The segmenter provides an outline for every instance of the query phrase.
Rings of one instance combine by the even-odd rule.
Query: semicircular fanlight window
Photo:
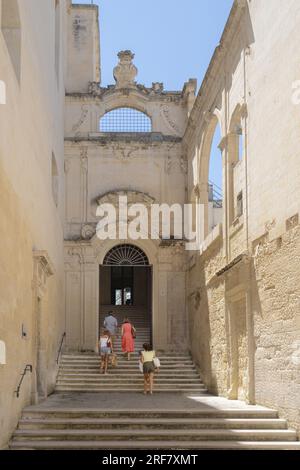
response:
[[[149,265],[148,259],[145,253],[139,248],[133,245],[127,244],[123,244],[115,247],[110,250],[105,257],[103,265],[110,266],[145,266]]]

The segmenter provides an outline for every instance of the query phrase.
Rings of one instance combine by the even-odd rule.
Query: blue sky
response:
[[[181,90],[184,82],[191,78],[197,78],[199,87],[203,78],[215,48],[218,44],[232,5],[234,0],[94,0],[94,4],[100,5],[100,24],[102,75],[102,86],[114,83],[112,71],[117,62],[117,54],[120,50],[131,49],[135,54],[135,63],[139,71],[137,81],[147,86],[151,86],[152,82],[164,82],[166,90]],[[218,170],[212,162],[212,171],[211,178],[220,186],[220,175]],[[73,3],[91,3],[90,0],[73,1]]]

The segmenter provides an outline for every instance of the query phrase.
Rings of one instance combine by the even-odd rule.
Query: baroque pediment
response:
[[[155,202],[155,199],[148,194],[140,191],[128,190],[124,189],[124,190],[109,191],[102,195],[97,198],[98,206],[105,203],[109,203],[117,207],[119,203],[119,197],[125,196],[127,197],[128,205],[137,204],[143,204],[149,206]]]

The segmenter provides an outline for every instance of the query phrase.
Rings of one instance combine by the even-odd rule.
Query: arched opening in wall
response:
[[[119,244],[109,250],[100,266],[99,279],[99,321],[100,331],[103,326],[106,315],[110,312],[116,317],[120,326],[126,316],[133,323],[137,330],[137,334],[135,350],[142,349],[143,342],[152,342],[152,269],[147,256],[141,248],[131,244]],[[119,339],[115,346],[116,352],[121,351],[121,343]]]
[[[18,81],[20,82],[21,68],[21,26],[20,15],[19,11],[18,0],[2,0],[1,5],[1,29],[8,51],[14,70],[16,76]]]
[[[57,79],[57,83],[59,83],[60,63],[60,15],[61,11],[60,6],[60,0],[54,0],[55,4],[55,70]]]
[[[55,156],[52,152],[52,170],[51,168],[52,176],[52,191],[53,199],[55,203],[56,206],[58,206],[59,196],[59,178],[57,165]]]
[[[208,183],[208,233],[212,231],[215,226],[222,222],[223,211],[222,177],[223,179],[222,170],[222,158],[221,151],[219,147],[222,138],[220,126],[216,118],[213,123],[214,129],[211,144],[209,158]]]
[[[244,169],[244,161],[245,145],[243,121],[241,114],[241,106],[238,105],[232,117],[230,127],[230,140],[228,148],[229,154],[229,160],[230,164],[229,169],[229,185],[228,189],[229,211],[229,218],[231,224],[243,215],[244,207],[243,197],[244,197],[243,191]]]
[[[100,123],[99,128],[100,132],[115,133],[147,133],[152,131],[152,123],[150,117],[146,114],[136,109],[128,107],[120,107],[108,112],[100,119]]]

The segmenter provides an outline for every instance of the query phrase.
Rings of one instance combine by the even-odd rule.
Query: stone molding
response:
[[[34,266],[33,279],[32,284],[32,288],[37,291],[37,295],[41,298],[45,295],[46,289],[46,284],[48,277],[52,276],[55,272],[54,267],[50,259],[47,251],[38,250],[33,252]]]

